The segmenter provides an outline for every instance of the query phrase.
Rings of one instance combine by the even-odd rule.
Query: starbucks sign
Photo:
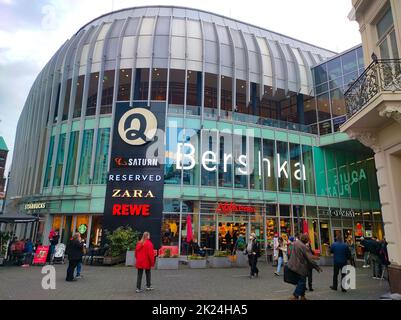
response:
[[[78,231],[80,234],[84,234],[87,230],[87,226],[85,224],[81,224],[78,228]]]

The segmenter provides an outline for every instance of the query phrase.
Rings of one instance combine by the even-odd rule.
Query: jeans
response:
[[[308,283],[308,288],[311,289],[312,289],[312,285],[313,277],[312,279],[313,268],[309,268],[307,277]]]
[[[370,257],[369,252],[365,251],[364,254],[364,265],[369,265],[369,255]]]
[[[69,264],[67,270],[67,274],[66,281],[72,281],[74,278],[74,272],[76,267],[80,260],[69,260]]]
[[[137,289],[141,289],[142,278],[144,269],[138,269],[137,280]],[[151,270],[149,269],[145,269],[146,279],[146,286],[149,287],[151,286]]]
[[[80,276],[82,267],[82,261],[79,261],[77,265],[77,271],[76,275],[77,277]]]
[[[253,276],[256,274],[257,275],[259,271],[257,267],[257,259],[256,255],[250,254],[252,255],[248,255],[248,260],[250,268],[250,275]]]
[[[304,276],[299,276],[298,282],[294,292],[293,295],[296,297],[304,296],[305,295],[306,287],[306,277]]]
[[[282,266],[283,264],[283,257],[279,257],[278,259],[278,263],[276,272],[279,274]]]
[[[333,282],[333,286],[336,290],[338,286],[338,274],[341,273],[341,281],[345,274],[342,273],[342,268],[346,265],[344,264],[334,264]],[[342,280],[341,282],[341,287],[343,290],[342,284]]]
[[[371,259],[373,270],[373,277],[376,277],[381,278],[382,272],[382,267],[379,256],[378,256],[375,254],[371,254]]]

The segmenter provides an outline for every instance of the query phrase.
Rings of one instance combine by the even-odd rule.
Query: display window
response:
[[[321,250],[321,255],[324,256],[330,256],[330,246],[332,242],[331,235],[331,231],[330,224],[329,220],[320,220],[320,235],[322,247]]]

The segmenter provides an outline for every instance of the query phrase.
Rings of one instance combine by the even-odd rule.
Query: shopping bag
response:
[[[294,285],[298,284],[299,276],[299,275],[290,269],[289,269],[287,265],[284,268],[284,282],[289,283]]]

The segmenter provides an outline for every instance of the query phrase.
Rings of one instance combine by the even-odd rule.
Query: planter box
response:
[[[194,260],[188,259],[188,264],[189,268],[199,269],[204,268],[206,268],[207,262],[207,260],[205,259]]]
[[[236,255],[236,259],[234,265],[236,267],[249,267],[249,264],[248,255],[244,255],[242,252],[238,252]]]
[[[135,266],[136,262],[135,253],[135,251],[127,251],[126,254],[125,265],[128,266]]]
[[[119,264],[125,261],[125,255],[120,255],[115,257],[105,256],[103,260],[103,265],[112,265]]]
[[[212,268],[229,268],[233,265],[232,264],[230,260],[229,257],[209,257],[209,263]]]
[[[179,263],[179,259],[177,258],[162,258],[158,257],[157,259],[156,266],[157,264],[157,269],[164,270],[171,270],[178,269]]]

